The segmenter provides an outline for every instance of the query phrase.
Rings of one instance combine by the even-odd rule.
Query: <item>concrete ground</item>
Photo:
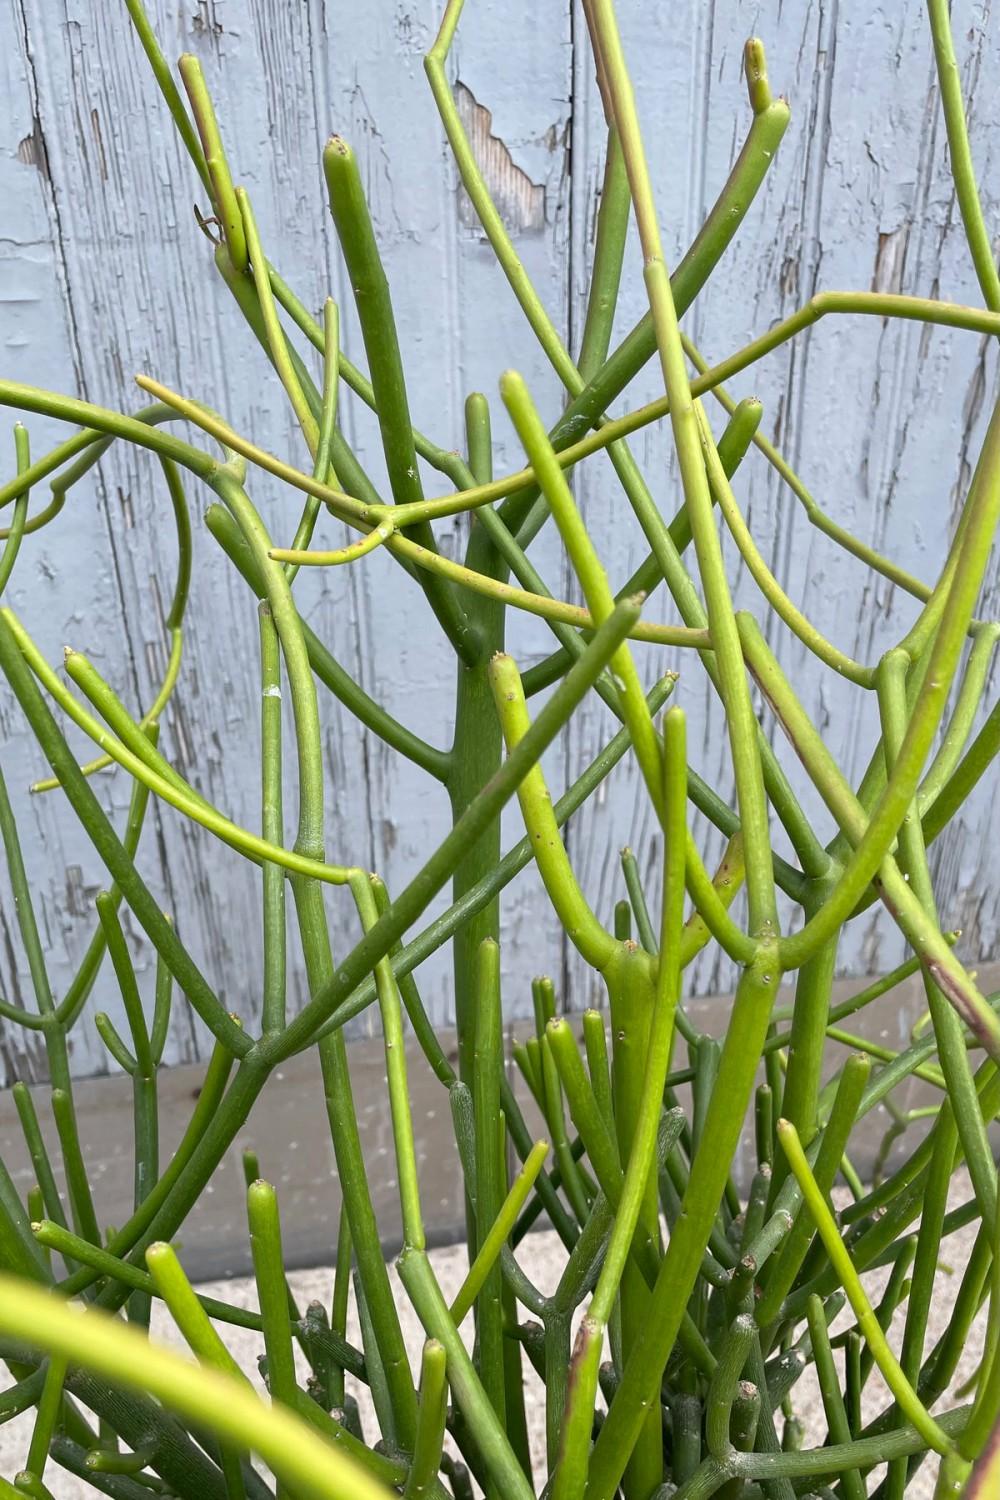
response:
[[[274,1184],[279,1197],[286,1264],[295,1268],[321,1265],[334,1253],[340,1204],[339,1182],[325,1117],[318,1055],[313,1048],[288,1060],[276,1071],[183,1227],[183,1258],[190,1275],[206,1280],[244,1275],[251,1271],[241,1148],[251,1146],[259,1153],[261,1174]],[[74,1093],[80,1140],[101,1223],[119,1225],[128,1220],[133,1208],[133,1138],[131,1081],[121,1073],[77,1082]],[[423,1209],[431,1243],[450,1244],[463,1233],[464,1191],[447,1096],[411,1039],[407,1043],[408,1081],[415,1129]],[[401,1242],[401,1226],[381,1037],[351,1040],[349,1051],[354,1096],[375,1215],[387,1254]],[[847,1024],[884,1047],[904,1048],[924,1004],[919,978],[913,975]],[[158,1079],[161,1160],[168,1161],[187,1125],[204,1076],[204,1064],[166,1068]],[[0,1091],[0,1141],[6,1166],[23,1201],[35,1178],[10,1089]],[[859,1122],[851,1137],[852,1162],[864,1181],[869,1177],[890,1118],[881,1106]],[[688,1000],[688,1016],[696,1029],[717,1037],[724,1032],[733,1003],[729,995]],[[753,1121],[748,1118],[733,1164],[733,1178],[744,1191],[755,1168]],[[934,1089],[912,1076],[893,1095],[896,1105],[904,1111],[936,1100]],[[55,1141],[49,1088],[41,1083],[31,1091],[45,1138]],[[510,1080],[532,1129],[544,1133],[530,1097],[513,1067]],[[916,1124],[896,1144],[888,1159],[889,1171],[913,1150],[921,1127]],[[835,1005],[855,994],[865,981],[844,979],[833,985]],[[978,976],[985,989],[1000,989],[1000,964],[983,965]],[[441,1032],[441,1044],[454,1060],[457,1055],[455,1034]],[[780,992],[775,1017],[787,1013],[791,991]],[[511,1035],[525,1038],[532,1026],[514,1022]],[[830,1049],[829,1067],[839,1066],[838,1048]]]
[[[926,1344],[929,1349],[948,1324],[954,1294],[976,1233],[974,1225],[955,1233],[942,1247],[940,1281],[941,1295],[935,1298]],[[566,1256],[555,1233],[541,1232],[526,1239],[518,1254],[526,1270],[544,1293],[553,1290]],[[0,1475],[13,1476],[23,1465],[30,1435],[30,1413],[0,1428]],[[544,1473],[544,1398],[541,1384],[527,1368],[527,1406],[538,1490]],[[797,1410],[807,1426],[807,1447],[822,1443],[826,1429],[815,1383],[809,1370],[795,1389]],[[432,1259],[446,1299],[451,1300],[463,1280],[468,1265],[464,1248],[456,1246],[432,1251]],[[302,1308],[314,1299],[329,1304],[333,1275],[328,1268],[294,1271],[290,1278],[296,1298]],[[223,1330],[228,1346],[257,1384],[256,1359],[261,1350],[261,1337],[249,1331],[231,1328]],[[423,1334],[392,1268],[390,1272],[405,1335],[415,1370],[418,1364]],[[46,1472],[46,1481],[57,1500],[91,1500],[95,1492],[53,1464]],[[974,1371],[982,1345],[986,1312],[976,1322],[974,1335],[958,1369],[953,1387],[941,1404],[942,1411],[954,1403],[954,1393]],[[203,1284],[202,1291],[242,1306],[255,1306],[253,1281],[237,1279]],[[907,1493],[914,1500],[932,1500],[935,1466],[929,1461],[924,1464]],[[885,1388],[874,1371],[865,1391],[865,1418],[873,1417],[885,1402]],[[356,1390],[367,1435],[371,1441],[376,1431],[366,1391],[360,1386]],[[178,1343],[167,1318],[154,1315],[154,1334],[164,1342]],[[969,1179],[960,1174],[954,1182],[953,1207],[969,1198]],[[868,1277],[869,1294],[876,1301],[885,1273]],[[893,1346],[898,1349],[902,1320],[901,1315],[891,1331]],[[355,1343],[361,1342],[356,1324],[349,1334]],[[834,1329],[853,1320],[842,1315]],[[881,1469],[874,1474],[872,1484],[881,1476]]]

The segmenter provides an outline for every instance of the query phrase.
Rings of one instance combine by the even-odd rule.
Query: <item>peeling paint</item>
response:
[[[45,140],[40,121],[35,117],[31,133],[21,138],[17,145],[15,154],[18,161],[25,165],[35,166],[47,181],[50,177],[49,166]]]
[[[460,116],[478,164],[497,209],[508,231],[513,235],[543,232],[546,222],[544,185],[532,182],[527,173],[516,164],[507,145],[492,133],[492,112],[477,101],[466,84],[458,80],[453,89]],[[459,220],[466,229],[482,234],[477,214],[464,188],[459,187]],[[548,149],[555,150],[555,136]]]
[[[897,294],[903,291],[906,259],[910,230],[907,224],[896,230],[878,235],[878,245],[871,285],[872,292]]]

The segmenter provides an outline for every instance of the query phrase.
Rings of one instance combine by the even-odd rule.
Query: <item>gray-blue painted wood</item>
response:
[[[720,358],[824,288],[872,286],[979,301],[948,176],[926,23],[918,0],[877,8],[834,0],[727,0],[671,7],[621,0],[621,19],[637,82],[669,252],[677,259],[724,179],[748,123],[740,50],[751,31],[764,37],[773,87],[791,98],[792,124],[764,191],[687,326],[707,355]],[[0,0],[0,345],[3,375],[126,408],[140,404],[130,377],[143,369],[217,406],[264,447],[306,458],[276,387],[230,306],[192,212],[199,196],[120,5],[99,0]],[[251,193],[267,250],[313,309],[330,290],[341,304],[351,354],[360,344],[324,201],[319,160],[323,139],[337,129],[356,145],[391,280],[416,421],[445,445],[460,445],[463,396],[474,387],[494,394],[503,367],[522,369],[548,418],[557,415],[560,393],[460,195],[420,63],[436,25],[439,0],[374,0],[369,4],[158,0],[150,9],[169,56],[192,49],[203,61],[236,171]],[[857,319],[825,322],[733,384],[764,399],[765,421],[831,514],[926,578],[937,570],[996,388],[996,353],[976,336]],[[469,0],[452,59],[455,86],[535,283],[571,348],[579,342],[605,133],[579,13],[563,3],[519,7]],[[154,464],[118,448],[77,492],[56,525],[27,541],[10,600],[54,662],[65,642],[87,651],[135,710],[149,703],[164,665],[163,615],[175,563],[168,505]],[[163,747],[195,785],[239,822],[258,820],[256,618],[251,600],[199,520],[193,598],[180,688],[164,722]],[[312,626],[402,720],[440,744],[448,738],[452,672],[418,592],[378,555],[357,566],[299,580]],[[154,889],[228,1003],[253,1018],[259,971],[257,871],[167,809],[154,811],[141,860]],[[330,702],[325,705],[330,857],[373,865],[398,889],[445,826],[444,796]],[[740,475],[739,492],[766,558],[823,631],[868,660],[904,629],[914,605],[826,542],[755,454]],[[101,867],[56,793],[29,800],[25,788],[44,769],[14,705],[0,697],[0,735],[54,982],[61,990],[89,939]],[[943,918],[966,929],[965,953],[986,958],[996,953],[995,798],[986,787],[934,852]],[[570,832],[570,849],[590,896],[607,916],[619,889],[617,848],[630,841],[655,882],[656,843],[634,773],[623,767]],[[1000,33],[987,4],[956,0],[954,24],[989,226],[997,226]],[[557,947],[531,872],[509,890],[504,921],[507,1008],[524,1013],[531,973],[549,965],[574,1008],[598,998],[578,959]],[[874,704],[811,662],[782,627],[770,636],[841,763],[857,778],[876,734]],[[647,676],[677,665],[696,767],[727,791],[721,723],[700,672],[674,653],[644,651]],[[594,464],[578,491],[616,581],[641,557],[641,538],[606,464]],[[844,972],[884,968],[902,956],[899,935],[875,911],[854,927],[840,957]],[[602,708],[591,703],[547,766],[556,790],[587,762],[610,729]],[[28,991],[7,886],[0,886],[0,987],[15,1002]],[[662,431],[645,431],[635,447],[665,512],[677,505],[677,479]],[[278,536],[291,536],[299,502],[259,475],[253,495]],[[4,1071],[33,1077],[40,1065],[31,1037],[3,1026]],[[450,1017],[448,963],[432,960],[419,975],[433,1016]],[[551,526],[536,543],[537,565],[555,590],[573,590]],[[551,648],[543,625],[512,619],[511,648],[525,665]],[[371,422],[352,400],[344,425],[374,474],[381,468]],[[107,1064],[88,1020],[74,1035],[74,1068],[88,1074]],[[178,1006],[170,1057],[195,1057],[204,1039]],[[643,307],[634,245],[618,325],[624,332]],[[102,803],[121,820],[129,790],[122,774],[97,779]],[[328,902],[341,951],[354,932],[349,900],[332,890]],[[691,976],[702,992],[725,989],[728,970],[707,958]],[[517,446],[497,414],[497,468],[518,464]],[[149,947],[130,925],[134,959],[149,985]],[[733,563],[739,602],[760,610],[753,585]],[[59,435],[53,423],[30,421],[36,453]],[[102,978],[93,1006],[117,1010],[112,985]],[[464,522],[440,528],[445,548],[461,547]],[[509,842],[521,834],[516,809],[504,820]],[[657,389],[652,368],[634,398]],[[659,596],[650,615],[673,617]]]

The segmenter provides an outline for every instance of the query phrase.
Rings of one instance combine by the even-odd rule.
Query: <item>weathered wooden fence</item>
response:
[[[874,7],[855,0],[620,0],[621,23],[631,50],[671,254],[684,249],[728,170],[748,120],[740,47],[750,32],[765,39],[773,88],[790,98],[793,122],[758,203],[686,325],[703,350],[718,359],[824,288],[871,287],[979,301],[949,181],[926,23],[919,0]],[[199,195],[118,0],[0,0],[0,366],[4,375],[128,408],[139,404],[131,375],[144,370],[218,407],[265,447],[299,451],[279,389],[231,308],[193,214]],[[470,388],[494,392],[502,368],[519,366],[550,417],[560,396],[460,192],[421,67],[441,0],[158,0],[150,7],[169,56],[197,52],[213,89],[234,169],[250,191],[268,252],[313,308],[332,290],[344,312],[349,353],[360,346],[324,198],[319,151],[334,129],[358,150],[394,296],[416,421],[446,446],[460,443],[462,402]],[[823,322],[734,384],[763,398],[765,422],[830,513],[925,575],[946,545],[955,494],[967,477],[997,384],[996,350],[971,334],[855,319]],[[468,0],[453,57],[453,87],[519,251],[571,348],[579,341],[605,134],[582,22],[573,0]],[[53,526],[27,541],[12,599],[53,661],[67,642],[88,652],[134,708],[150,702],[164,665],[163,613],[173,570],[172,530],[158,473],[141,455],[115,448]],[[238,821],[255,824],[256,624],[252,598],[201,525],[182,684],[165,719],[163,745],[187,776]],[[301,579],[316,630],[397,716],[443,743],[440,683],[449,663],[430,646],[423,598],[376,555],[357,567]],[[259,968],[257,871],[164,808],[145,833],[144,868],[212,979],[238,1010],[253,1009]],[[332,706],[326,711],[331,857],[372,864],[397,888],[445,823],[440,791],[405,762],[390,765],[380,745]],[[857,601],[855,565],[818,533],[757,455],[740,472],[740,493],[772,568],[828,635],[865,660],[900,633],[913,605],[879,579]],[[16,709],[0,696],[0,751],[17,808],[56,987],[66,982],[91,932],[98,863],[57,794],[26,796],[42,765]],[[997,951],[999,810],[988,787],[972,800],[934,853],[942,912],[984,959]],[[1000,205],[1000,21],[987,0],[955,0],[953,21],[990,225]],[[624,768],[569,838],[586,889],[606,913],[618,892],[617,848],[628,840],[650,861],[652,829],[635,825],[635,781]],[[774,643],[844,766],[859,775],[876,728],[782,629]],[[547,911],[529,870],[508,893],[505,909],[506,1000],[512,1015],[529,999],[522,938],[537,964]],[[581,489],[588,519],[622,580],[640,558],[641,539],[608,469],[595,468]],[[702,684],[684,689],[695,763],[714,782],[726,774],[720,722]],[[849,973],[885,968],[900,958],[899,936],[873,912],[858,923],[840,964]],[[550,772],[557,787],[590,759],[608,728],[597,703],[578,717]],[[0,992],[16,1000],[25,984],[7,887],[0,880]],[[645,431],[636,449],[667,512],[678,492],[662,432]],[[570,1005],[593,998],[576,956],[553,948],[548,959]],[[420,973],[425,999],[438,1019],[450,1012],[449,966],[435,960]],[[511,649],[526,664],[550,649],[543,626],[514,621]],[[286,499],[260,475],[253,494],[283,535],[295,525]],[[553,586],[570,587],[552,527],[536,543],[538,564]],[[379,472],[374,432],[353,406],[344,422],[364,461]],[[23,1033],[0,1033],[6,1073],[34,1074]],[[105,1067],[103,1047],[84,1023],[73,1062],[81,1074]],[[179,1007],[171,1044],[174,1059],[196,1057],[200,1037]],[[643,308],[636,253],[619,319],[623,332]],[[129,794],[123,775],[104,775],[99,795],[120,814]],[[498,464],[517,466],[517,449],[498,415]],[[693,977],[704,992],[725,988],[728,974],[705,965]],[[36,453],[57,435],[39,420],[30,424]],[[650,676],[671,664],[667,652],[644,657]],[[137,965],[150,962],[141,934],[131,931]],[[753,583],[739,578],[740,601],[754,608]]]

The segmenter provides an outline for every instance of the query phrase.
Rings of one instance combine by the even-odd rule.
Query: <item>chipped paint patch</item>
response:
[[[909,225],[903,225],[899,229],[878,235],[878,244],[871,286],[873,292],[898,294],[903,290],[906,258],[910,232]]]
[[[460,116],[478,164],[497,209],[510,234],[536,233],[545,230],[545,186],[533,182],[524,170],[515,163],[507,145],[492,132],[492,112],[478,102],[467,86],[458,80],[453,89]],[[459,221],[466,229],[481,231],[477,214],[464,188],[459,188]]]
[[[46,180],[50,177],[48,157],[44,135],[40,121],[36,116],[33,120],[33,127],[31,132],[20,140],[16,149],[16,159],[23,164],[36,166]]]

